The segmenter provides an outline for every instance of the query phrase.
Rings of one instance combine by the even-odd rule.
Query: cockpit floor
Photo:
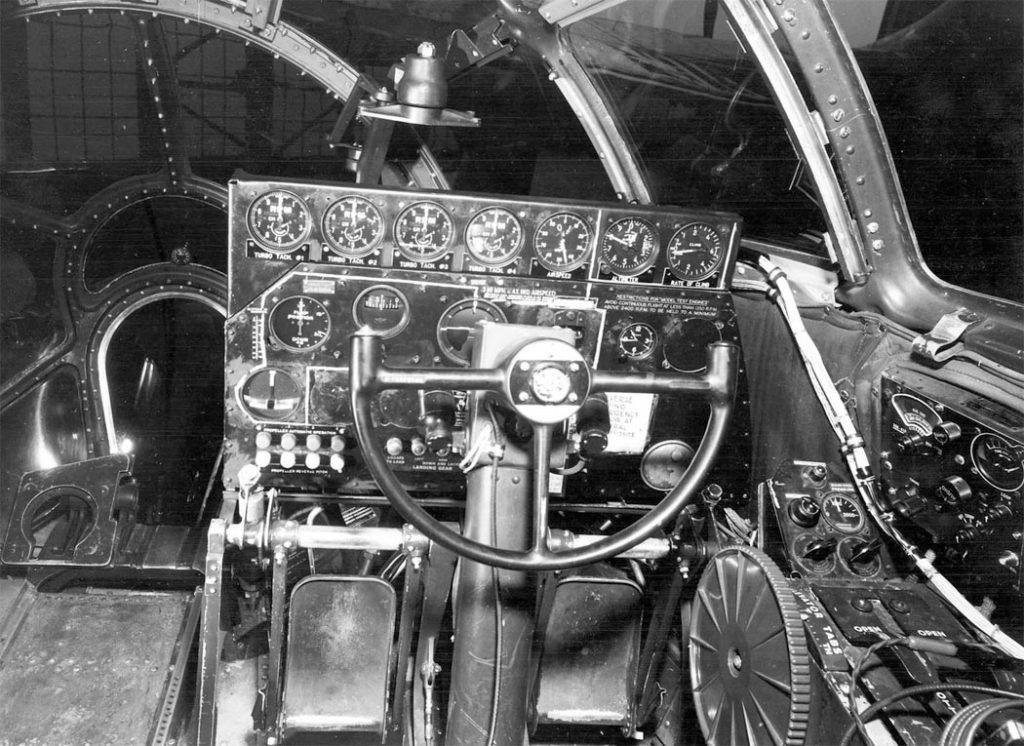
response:
[[[26,584],[15,594],[0,594],[0,681],[0,743],[115,743],[120,744],[149,743],[158,736],[161,714],[167,708],[176,658],[176,647],[193,595],[188,593],[121,591],[37,593]]]

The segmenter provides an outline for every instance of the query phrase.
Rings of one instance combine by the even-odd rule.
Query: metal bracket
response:
[[[255,32],[259,33],[269,26],[273,26],[277,24],[279,19],[283,0],[246,0],[246,12],[250,17],[252,21],[252,27]]]
[[[449,38],[445,60],[446,74],[450,78],[474,66],[482,66],[513,51],[516,43],[504,23],[496,14],[491,14],[472,27],[468,33],[460,29],[455,30]]]
[[[540,15],[549,23],[558,25],[562,27],[575,23],[597,13],[620,4],[626,0],[548,0],[540,6]]]
[[[964,307],[941,317],[932,330],[915,338],[912,344],[912,350],[914,354],[925,358],[932,362],[944,362],[953,357],[956,353],[955,347],[961,340],[966,331],[982,321],[984,318]]]

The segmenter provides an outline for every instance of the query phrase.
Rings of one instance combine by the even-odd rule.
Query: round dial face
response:
[[[465,231],[465,238],[469,253],[476,260],[486,265],[499,266],[511,262],[517,255],[523,243],[523,232],[522,225],[515,215],[503,208],[493,207],[478,212],[469,222]]]
[[[606,230],[601,241],[601,257],[611,271],[618,275],[631,276],[639,275],[648,269],[655,260],[658,249],[658,239],[654,227],[646,221],[636,218],[623,218],[612,223]]]
[[[970,450],[972,462],[979,475],[994,488],[1001,491],[1008,492],[1024,488],[1024,455],[1021,448],[1000,435],[992,433],[983,433],[976,436],[972,442]]]
[[[844,493],[832,492],[824,496],[821,505],[821,514],[825,521],[835,530],[845,533],[857,533],[865,526],[865,514],[856,498]]]
[[[628,325],[620,333],[618,339],[618,349],[623,356],[633,359],[643,359],[649,357],[655,349],[657,335],[653,327],[646,323],[636,322]]]
[[[544,220],[535,232],[534,245],[538,263],[548,270],[559,272],[569,271],[578,267],[584,262],[590,250],[592,235],[590,228],[584,220],[571,213],[557,213]]]
[[[353,316],[358,327],[367,327],[387,338],[397,335],[407,326],[410,316],[410,308],[406,296],[395,288],[385,285],[378,285],[365,289],[353,302]]]
[[[677,230],[670,240],[666,250],[667,261],[671,272],[680,279],[696,281],[708,277],[719,267],[723,258],[722,249],[722,238],[714,227],[705,223],[692,223]]]
[[[268,368],[252,373],[243,383],[240,392],[241,403],[247,412],[256,419],[282,420],[288,417],[299,408],[301,401],[301,387],[288,373],[276,368]]]
[[[324,343],[329,335],[331,327],[330,315],[326,307],[320,302],[308,296],[292,296],[281,301],[271,310],[269,318],[269,328],[272,338],[284,348],[297,352],[304,352],[318,348]]]
[[[324,215],[323,222],[323,232],[332,250],[343,256],[352,257],[360,257],[372,252],[380,242],[384,234],[384,223],[380,210],[367,199],[357,196],[349,196],[332,204]]]
[[[708,319],[695,317],[673,322],[667,331],[663,348],[664,361],[673,369],[683,372],[698,372],[706,369],[708,345],[722,339],[721,329],[716,323]]]
[[[931,435],[935,426],[941,422],[941,418],[932,407],[920,399],[909,394],[898,393],[893,395],[891,402],[893,407],[903,424],[911,431],[919,435],[927,437]]]
[[[272,252],[281,253],[287,252],[299,245],[308,236],[311,225],[310,213],[304,202],[298,197],[290,192],[278,190],[262,195],[253,202],[248,213],[248,224],[250,232],[265,247]]]
[[[432,261],[445,254],[452,241],[454,229],[451,217],[441,206],[428,202],[418,202],[407,207],[401,212],[396,220],[394,229],[395,239],[400,251],[407,257],[418,262]]]
[[[508,321],[499,307],[487,301],[470,298],[455,302],[442,314],[437,325],[437,340],[441,349],[449,359],[463,365],[469,365],[472,350],[472,334],[478,321],[486,321],[502,323]]]

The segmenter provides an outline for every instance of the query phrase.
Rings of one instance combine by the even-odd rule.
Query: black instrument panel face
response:
[[[226,330],[226,486],[231,487],[241,464],[256,463],[273,486],[292,491],[361,493],[376,490],[362,464],[352,425],[348,386],[348,339],[357,329],[370,328],[384,338],[385,364],[397,367],[466,367],[480,322],[563,327],[573,331],[578,349],[589,363],[606,370],[701,372],[707,344],[719,340],[739,342],[735,313],[726,285],[739,241],[739,221],[733,216],[677,210],[310,183],[237,180],[231,182],[229,313]],[[466,393],[455,391],[383,391],[372,400],[377,435],[392,467],[409,488],[428,495],[457,492],[463,482],[459,463],[465,454]],[[610,395],[609,479],[602,478],[602,488],[614,489],[616,479],[641,485],[639,467],[643,453],[671,434],[698,443],[707,417],[702,407],[647,395]],[[693,436],[678,432],[683,418],[692,420]],[[690,252],[700,257],[686,265]]]
[[[235,180],[232,184],[233,202],[247,204],[247,211],[232,211],[232,244],[244,246],[244,258],[283,263],[310,261],[328,265],[436,271],[633,284],[724,289],[732,269],[740,237],[740,220],[734,215],[659,207],[528,200],[503,197],[318,184]]]
[[[948,573],[966,573],[973,577],[959,579],[976,587],[1020,587],[1021,527],[1024,523],[1024,414],[988,398],[913,371],[895,369],[882,378],[881,478],[887,499],[907,532],[913,532],[919,541],[937,554],[937,565]]]

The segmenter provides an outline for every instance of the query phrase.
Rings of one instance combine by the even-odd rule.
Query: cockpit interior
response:
[[[1011,746],[1024,740],[1024,12],[1014,0],[22,0],[0,5],[0,744],[346,744],[516,746],[522,744]]]

